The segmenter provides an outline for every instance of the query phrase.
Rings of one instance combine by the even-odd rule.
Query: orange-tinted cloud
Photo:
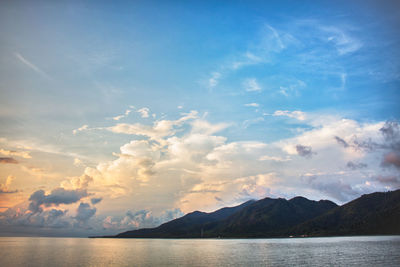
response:
[[[1,157],[0,160],[0,164],[18,164],[18,161],[13,158],[9,157]]]

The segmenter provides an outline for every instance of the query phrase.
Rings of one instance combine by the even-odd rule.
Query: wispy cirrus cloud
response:
[[[241,55],[235,60],[228,65],[227,68],[231,70],[238,70],[245,67],[259,64],[265,61],[262,57],[255,55],[255,53],[247,51],[247,52]]]
[[[262,117],[258,117],[258,118],[246,120],[242,123],[244,129],[245,129],[254,124],[260,123],[260,122],[264,121],[264,118]]]
[[[306,87],[307,85],[304,81],[296,79],[295,80],[289,79],[288,78],[289,81],[279,87],[278,93],[285,96],[285,97],[298,96],[300,95],[300,90]]]
[[[321,25],[320,30],[326,34],[327,34],[326,41],[328,42],[332,42],[336,48],[339,55],[343,55],[347,54],[352,53],[360,49],[363,45],[363,43],[359,40],[351,35],[343,29],[333,26],[322,26]]]
[[[47,79],[51,79],[51,77],[45,72],[38,67],[23,56],[20,53],[16,52],[14,54],[17,59],[25,65],[43,77]]]
[[[209,89],[211,89],[217,86],[219,82],[219,80],[221,77],[222,76],[220,72],[213,72],[212,71],[211,76],[208,80],[208,81],[207,85]]]
[[[273,34],[266,37],[268,37],[274,42],[271,42],[275,45],[274,49],[278,51],[282,50],[286,47],[285,46],[282,40],[280,35],[278,33],[276,29],[270,25],[266,24],[265,27]],[[270,41],[269,43],[271,43]]]
[[[227,60],[219,66],[216,71],[213,71],[206,82],[206,86],[211,89],[217,86],[222,78],[230,75],[244,68],[270,62],[271,55],[279,53],[285,49],[293,40],[292,36],[286,33],[279,33],[277,29],[268,24],[263,24],[260,30],[259,37],[256,38],[254,46],[249,44],[246,50],[233,55],[229,55],[230,60]],[[255,79],[248,79],[244,84],[246,91],[261,91],[261,88]]]
[[[298,120],[303,121],[306,119],[306,113],[298,110],[293,111],[283,110],[277,110],[271,115],[276,116],[285,116],[290,118],[294,118]]]
[[[248,103],[243,106],[250,107],[259,107],[259,104],[254,102],[252,103]]]

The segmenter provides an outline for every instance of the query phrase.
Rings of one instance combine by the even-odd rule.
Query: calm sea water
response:
[[[99,239],[77,238],[58,238],[4,237],[0,238],[0,266],[4,267],[11,266],[363,266],[400,266],[400,236],[381,236],[379,237],[350,237],[282,239],[231,239],[227,240],[215,239]]]

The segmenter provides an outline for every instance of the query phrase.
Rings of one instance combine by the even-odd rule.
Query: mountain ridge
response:
[[[225,207],[209,213],[198,211],[192,212],[154,228],[147,228],[123,232],[113,236],[103,236],[105,237],[128,238],[252,238],[288,237],[297,236],[325,236],[360,235],[400,234],[400,190],[367,194],[340,206],[329,200],[310,200],[299,195],[288,200],[282,198],[271,198],[267,197],[257,201],[251,200],[234,207]]]

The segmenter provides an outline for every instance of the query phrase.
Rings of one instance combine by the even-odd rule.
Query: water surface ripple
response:
[[[376,236],[372,237],[345,237],[311,238],[269,239],[104,239],[70,238],[11,237],[0,237],[0,266],[4,267],[13,266],[168,266],[325,266],[400,266],[400,236]]]

